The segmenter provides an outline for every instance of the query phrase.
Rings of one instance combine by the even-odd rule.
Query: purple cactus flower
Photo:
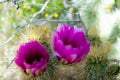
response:
[[[37,41],[31,41],[25,44],[20,45],[20,47],[17,53],[17,56],[15,60],[16,65],[20,67],[26,74],[32,74],[33,76],[37,76],[42,75],[40,74],[47,70],[47,65],[49,61],[49,55],[47,51],[44,46],[43,46]]]
[[[76,26],[70,27],[66,24],[64,25],[60,24],[60,26],[59,24],[57,30],[53,33],[52,37],[54,50],[54,53],[58,58],[60,60],[65,64],[70,64],[80,62],[82,60],[83,60],[90,50],[90,44],[86,39],[86,37],[84,33],[81,28],[77,28]]]

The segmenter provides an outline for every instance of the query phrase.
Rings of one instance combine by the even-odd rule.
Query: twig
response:
[[[12,40],[15,36],[21,29],[27,25],[27,24],[24,25],[19,27],[18,25],[19,29],[18,27],[14,33],[13,33],[11,37],[7,38],[9,39],[4,42],[0,44],[0,46],[4,46],[5,45]]]
[[[31,23],[35,17],[42,12],[43,12],[49,2],[49,0],[47,0],[41,9],[41,10],[34,14],[30,20]]]
[[[75,15],[80,14],[78,13],[73,13],[63,9],[61,7],[55,6],[55,5],[51,3],[51,5],[57,8],[62,10],[66,13],[74,14]]]
[[[0,1],[0,4],[2,4],[6,2],[11,2],[15,4],[15,5],[21,2],[23,2],[23,0],[19,1],[21,0],[2,0],[4,1]]]
[[[41,24],[41,26],[45,24],[46,24],[47,21],[43,21]],[[53,14],[52,14],[46,19],[51,19],[53,16]]]
[[[61,20],[49,19],[36,19],[31,22],[34,22],[42,21],[55,22],[83,22],[80,20]]]
[[[0,1],[0,4],[2,4],[9,1],[10,0],[2,0],[4,1]]]
[[[12,61],[7,65],[5,69],[9,68],[9,66],[13,63],[16,57],[15,56],[13,60],[12,58]]]
[[[5,68],[4,70],[3,68],[2,74],[4,74],[4,71],[11,66],[12,62],[13,63],[15,59],[15,56],[13,60],[12,58],[12,60]]]
[[[12,37],[16,37],[15,36],[19,31],[20,30],[26,26],[31,23],[33,23],[41,21],[56,22],[81,22],[81,20],[60,20],[48,19],[37,19],[33,20],[33,21],[26,24],[16,29],[16,30],[12,35],[12,36],[8,38],[9,39],[4,42],[0,44],[0,46],[4,46],[5,45],[10,41],[14,38]]]
[[[86,37],[88,37],[88,31],[84,23],[81,19],[80,14],[78,14],[78,17],[81,22],[86,34]]]

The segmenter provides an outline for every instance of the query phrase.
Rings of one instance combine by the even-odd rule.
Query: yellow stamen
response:
[[[50,30],[45,26],[44,25],[43,29],[45,32],[49,32]]]
[[[111,6],[108,5],[106,8],[108,12],[109,11],[110,13],[111,9]]]
[[[59,16],[56,12],[54,15],[55,18],[58,18]]]
[[[46,18],[50,15],[46,13],[44,16],[45,16]]]

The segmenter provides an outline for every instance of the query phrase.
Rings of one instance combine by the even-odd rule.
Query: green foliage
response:
[[[31,1],[27,0],[25,3],[21,3],[20,6],[22,11],[22,15],[26,17],[32,17],[30,16],[37,12],[41,9],[45,2],[44,0],[40,0],[39,2],[39,0],[35,0],[33,4],[33,0],[29,0]],[[56,13],[60,14],[59,15],[63,13],[63,11],[62,10],[57,8],[58,7],[62,8],[63,9],[64,9],[63,0],[58,0],[60,1],[54,0],[50,0],[50,1],[45,9],[38,17],[41,18],[45,18],[44,15],[46,13],[50,15]]]
[[[97,11],[93,10],[93,8],[89,8],[84,10],[84,15],[85,17],[84,18],[85,18],[85,21],[87,24],[90,24],[90,25],[95,25],[96,22],[97,16],[98,14]],[[86,16],[85,16],[86,15]]]
[[[91,57],[91,58],[87,60],[86,67],[85,68],[87,69],[85,69],[87,73],[87,80],[106,80],[107,75],[106,70],[109,63],[108,60],[103,57],[99,56],[101,57]]]
[[[114,0],[114,5],[116,8],[120,8],[120,0]]]
[[[82,17],[84,22],[89,26],[93,26],[97,24],[98,22],[99,11],[99,7],[101,3],[101,0],[97,1],[99,0],[93,0],[89,2],[89,5],[88,3],[82,7],[85,9],[83,9],[83,13],[82,16],[84,17]],[[86,0],[86,2],[87,2],[87,1]]]
[[[118,62],[114,62],[105,58],[101,56],[97,57],[91,56],[92,57],[87,60],[85,68],[87,76],[87,80],[116,80],[116,75],[120,74],[119,73],[119,67],[120,69],[119,64]]]
[[[90,36],[89,34],[88,39],[91,43],[93,46],[100,46],[100,45],[102,42],[99,37],[100,36]]]
[[[112,43],[115,43],[117,41],[117,37],[120,37],[120,26],[119,25],[115,25],[114,29],[113,29],[111,34],[108,40]]]
[[[117,75],[119,72],[119,67],[120,69],[119,64],[113,64],[111,65],[110,65],[107,72],[111,74],[112,75]]]
[[[25,0],[24,2],[20,2],[19,4],[20,8],[18,9],[15,7],[18,5],[13,5],[11,6],[10,2],[5,2],[7,3],[0,4],[0,18],[1,16],[0,20],[0,28],[2,28],[1,24],[2,25],[5,26],[7,26],[2,24],[4,24],[4,21],[1,20],[5,19],[7,24],[7,25],[12,26],[14,26],[14,27],[21,23],[22,23],[23,20],[26,21],[30,20],[33,15],[40,10],[41,10],[42,7],[46,1],[47,0]],[[58,17],[54,19],[57,19],[63,16],[64,15],[64,16],[67,15],[63,13],[63,10],[61,9],[65,9],[63,4],[63,0],[50,0],[47,6],[44,11],[40,14],[35,17],[38,18],[48,18],[46,17],[45,16],[46,12],[49,16],[48,17],[51,15],[54,15],[52,14],[57,13],[58,15]],[[7,11],[7,14],[5,10],[4,11],[5,7]],[[52,18],[54,18],[53,16]]]

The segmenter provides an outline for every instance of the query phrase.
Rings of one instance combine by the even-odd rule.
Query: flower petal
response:
[[[76,57],[78,57],[76,61],[78,62],[82,60],[83,58],[84,60],[84,58],[88,53],[90,50],[90,43],[87,43],[84,47],[83,51]]]
[[[81,28],[77,28],[76,26],[72,27],[68,27],[70,26],[66,24],[64,25],[60,24],[62,25],[59,25],[59,28],[55,31],[53,35],[54,53],[60,60],[61,61],[65,62],[66,64],[70,64],[74,63],[79,62],[83,59],[85,58],[85,57],[88,53],[90,49],[90,45],[86,39],[85,35]]]
[[[30,75],[33,74],[34,76],[38,76],[40,70],[42,72],[46,71],[47,67],[47,65],[50,59],[49,60],[49,55],[45,48],[45,47],[38,43],[40,42],[37,41],[31,41],[25,44],[21,45],[17,53],[17,56],[15,60],[16,65],[17,65],[23,69],[25,73],[29,73],[28,74],[30,73]]]

